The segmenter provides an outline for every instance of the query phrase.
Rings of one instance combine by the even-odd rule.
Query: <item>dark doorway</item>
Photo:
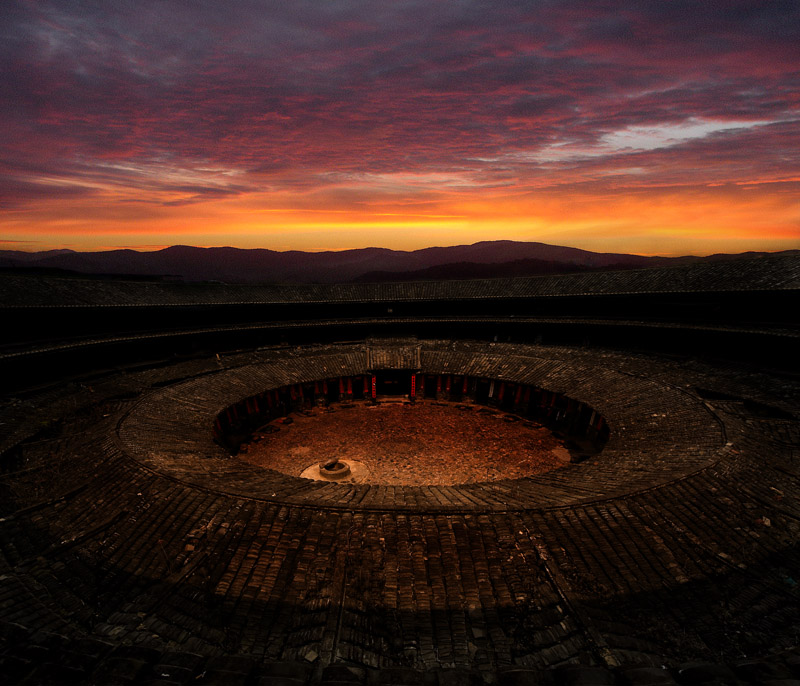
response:
[[[411,378],[411,372],[407,370],[382,370],[377,373],[377,394],[387,396],[402,396],[410,394]]]
[[[332,403],[336,402],[340,400],[340,381],[337,377],[333,379],[327,379],[326,400],[328,403]]]
[[[451,378],[450,395],[450,400],[456,402],[461,400],[463,396],[464,377],[458,376],[454,376]]]
[[[423,397],[428,398],[437,399],[437,383],[438,377],[434,375],[426,375],[424,378],[424,393]]]
[[[480,379],[476,381],[475,388],[475,402],[481,404],[487,404],[489,400],[489,394],[491,382],[488,380]]]
[[[501,409],[508,412],[513,412],[515,396],[517,388],[514,384],[505,384],[501,386],[502,390],[502,400],[500,399],[498,391],[498,404]]]

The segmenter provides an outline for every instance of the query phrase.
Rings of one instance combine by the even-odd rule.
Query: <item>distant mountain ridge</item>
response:
[[[626,269],[668,265],[700,260],[734,258],[735,255],[671,258],[641,256],[617,253],[601,253],[535,242],[501,241],[484,241],[469,245],[427,248],[413,251],[399,251],[375,247],[332,252],[275,251],[267,249],[244,249],[229,247],[202,248],[178,245],[151,252],[140,252],[128,249],[99,252],[79,252],[60,250],[31,253],[0,250],[0,268],[65,270],[87,274],[126,275],[141,277],[171,277],[189,281],[218,281],[234,283],[331,283],[423,279],[459,279],[552,274],[601,269]]]

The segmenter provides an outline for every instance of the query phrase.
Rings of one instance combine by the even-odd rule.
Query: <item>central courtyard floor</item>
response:
[[[352,474],[342,481],[389,485],[450,485],[517,478],[554,470],[569,461],[570,455],[561,441],[541,425],[477,405],[421,401],[414,404],[388,401],[373,405],[365,403],[337,404],[276,420],[254,434],[252,441],[244,446],[238,457],[252,464],[279,471],[292,476],[300,476],[310,468],[332,459],[344,460],[354,466]]]

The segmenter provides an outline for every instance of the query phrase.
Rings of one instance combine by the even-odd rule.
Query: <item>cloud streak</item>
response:
[[[516,198],[545,193],[562,203],[566,191],[585,194],[595,207],[608,195],[747,184],[772,195],[796,192],[800,153],[800,12],[797,2],[623,2],[396,2],[275,3],[241,0],[237,3],[143,2],[121,7],[97,1],[72,2],[11,0],[0,7],[0,123],[9,136],[0,158],[4,189],[0,204],[14,210],[14,231],[56,231],[54,222],[69,226],[89,198],[99,216],[112,216],[147,235],[163,230],[183,207],[205,237],[250,226],[246,212],[286,208],[349,212],[357,223],[371,212],[397,213],[403,208],[434,204],[434,213],[464,217],[467,208],[494,202],[500,217],[516,207],[513,225],[538,225],[535,208],[526,208]],[[797,216],[781,211],[774,216],[775,229],[797,229]],[[142,205],[164,208],[161,215],[141,214]],[[278,232],[291,231],[290,222],[264,228]],[[97,223],[82,238],[103,234]]]

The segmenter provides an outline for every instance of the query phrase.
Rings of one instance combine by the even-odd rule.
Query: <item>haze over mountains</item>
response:
[[[170,277],[188,281],[219,281],[232,283],[277,282],[316,283],[458,279],[544,275],[603,269],[630,269],[678,264],[688,261],[735,258],[737,255],[716,255],[704,258],[692,257],[666,258],[614,253],[597,253],[569,247],[556,246],[535,242],[485,241],[469,245],[428,248],[412,251],[369,248],[331,252],[274,251],[266,249],[206,248],[175,246],[152,252],[140,252],[128,249],[99,252],[80,252],[57,250],[34,253],[15,251],[0,251],[0,267],[18,269],[62,270],[84,274],[123,275],[143,277]],[[744,253],[753,257],[761,253]]]

